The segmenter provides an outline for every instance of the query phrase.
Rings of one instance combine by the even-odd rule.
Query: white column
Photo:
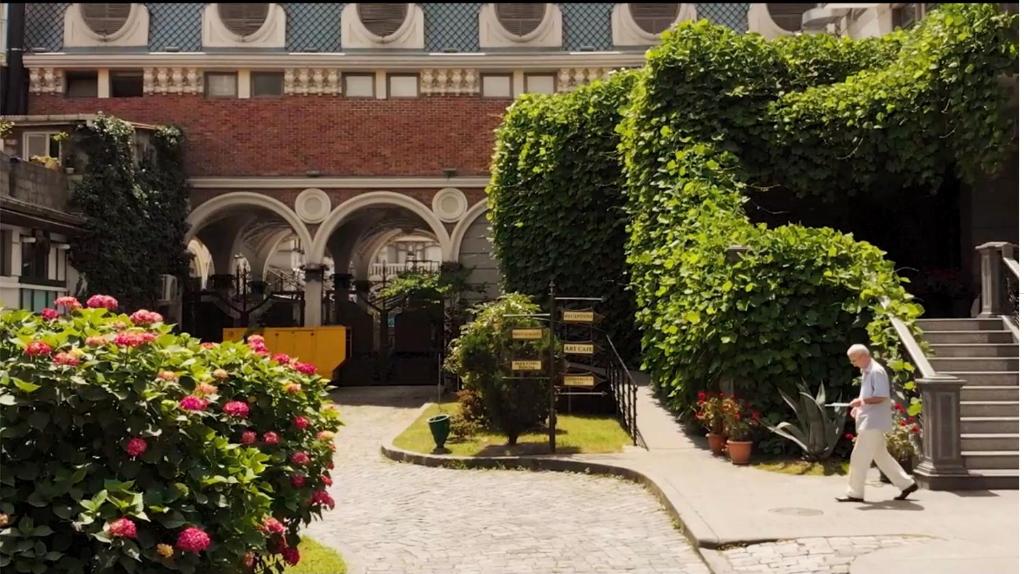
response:
[[[238,98],[243,99],[247,99],[251,98],[251,74],[250,70],[238,70]]]
[[[388,85],[387,70],[377,70],[375,73],[375,95],[376,99],[387,99]]]
[[[304,317],[303,326],[309,328],[322,326],[323,322],[322,315],[323,282],[324,270],[322,266],[308,267],[305,273],[304,298]]]
[[[109,69],[97,69],[97,98],[111,98],[110,74]]]
[[[513,70],[512,85],[512,96],[517,97],[525,92],[525,75],[523,70]]]

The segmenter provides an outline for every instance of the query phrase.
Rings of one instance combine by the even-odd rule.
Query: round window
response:
[[[767,9],[773,21],[778,27],[790,32],[799,32],[802,28],[802,17],[803,13],[818,6],[813,3],[767,3]]]
[[[641,3],[636,4],[630,3],[629,8],[630,16],[639,28],[650,34],[658,34],[671,27],[679,15],[680,5],[676,3],[669,4]]]
[[[396,32],[406,20],[408,9],[408,3],[390,3],[368,4],[358,3],[357,8],[358,17],[366,29],[375,35],[382,38],[390,36]]]
[[[536,30],[542,22],[547,10],[547,4],[543,3],[496,3],[495,8],[497,18],[501,25],[511,34],[518,36],[525,36]]]
[[[122,29],[127,22],[131,11],[132,4],[82,3],[80,7],[82,19],[91,31],[100,36],[110,36]]]
[[[217,3],[218,14],[222,23],[227,29],[241,37],[246,37],[252,35],[261,28],[267,19],[269,12],[270,4]]]

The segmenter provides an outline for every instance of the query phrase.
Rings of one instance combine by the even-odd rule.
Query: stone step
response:
[[[1019,450],[1019,434],[1015,433],[970,433],[966,434],[961,434],[961,451],[1013,451],[1015,452]]]
[[[968,434],[997,433],[1001,433],[1006,434],[1019,432],[1019,417],[965,417],[961,416],[961,433]]]
[[[977,318],[938,318],[936,319],[919,319],[915,322],[924,332],[939,331],[986,330],[992,330],[999,331],[1005,328],[1002,319],[998,318],[987,319]]]
[[[929,361],[935,371],[945,373],[951,371],[1017,371],[1019,367],[1018,357],[985,357],[981,358],[971,357],[930,357]]]
[[[969,469],[1019,469],[1019,453],[1016,451],[964,451],[963,456],[965,467]]]
[[[1017,386],[1019,382],[1019,373],[1015,371],[988,371],[984,372],[972,371],[944,371],[944,373],[964,380],[967,386]]]
[[[1019,416],[1019,403],[1016,401],[967,401],[961,400],[961,416],[966,417],[1015,417]]]
[[[968,344],[991,343],[1002,343],[1007,344],[1016,342],[1011,331],[1005,330],[998,331],[966,330],[961,331],[940,331],[924,332],[924,339],[931,345],[942,344]]]
[[[961,400],[966,401],[1019,401],[1019,386],[1013,385],[997,386],[965,385],[961,391]]]
[[[934,357],[973,357],[977,358],[986,357],[1018,357],[1019,353],[1018,344],[1008,344],[981,343],[979,344],[935,344],[929,345]]]

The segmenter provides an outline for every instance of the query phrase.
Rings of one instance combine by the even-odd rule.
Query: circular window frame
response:
[[[96,32],[89,25],[83,11],[84,3],[76,3],[73,7],[76,11],[78,18],[82,25],[82,32],[89,38],[99,42],[114,42],[122,38],[129,33],[141,12],[141,6],[137,3],[131,3],[128,15],[123,25],[116,31],[108,35],[103,35]]]
[[[465,195],[460,189],[452,187],[441,188],[434,196],[431,205],[433,213],[444,223],[453,223],[457,222],[463,218],[467,212],[468,208],[468,201]],[[450,212],[445,212],[442,207],[444,200],[450,197],[456,198],[457,206],[457,210]]]
[[[274,11],[277,6],[275,3],[267,3],[268,8],[266,17],[263,23],[257,30],[250,34],[244,36],[237,33],[228,26],[221,17],[220,8],[220,3],[215,3],[214,10],[220,28],[229,35],[233,41],[246,43],[259,40],[268,33],[270,28],[273,24],[274,18]]]
[[[401,38],[408,33],[413,24],[415,15],[416,3],[406,3],[406,12],[404,21],[393,33],[387,36],[380,36],[368,29],[363,22],[358,12],[358,5],[354,11],[354,16],[355,24],[366,37],[379,44],[387,44],[392,43]]]
[[[551,26],[554,11],[552,3],[544,3],[545,11],[537,27],[525,35],[519,36],[514,34],[506,28],[497,13],[496,3],[489,3],[486,7],[490,12],[490,17],[495,24],[496,31],[504,38],[509,41],[519,43],[527,43],[535,40],[546,32],[547,28]]]
[[[622,9],[625,13],[622,19],[629,29],[629,33],[648,41],[653,42],[659,40],[661,35],[664,31],[656,33],[652,33],[648,32],[638,25],[634,19],[628,3],[622,3]],[[675,19],[666,30],[667,30],[683,21],[696,19],[696,11],[695,6],[691,3],[678,3],[678,12]]]

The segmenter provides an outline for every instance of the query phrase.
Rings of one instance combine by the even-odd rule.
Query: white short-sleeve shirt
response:
[[[887,400],[877,404],[862,404],[857,420],[857,431],[872,430],[890,431],[892,427],[892,404],[890,392],[890,384],[888,376],[884,368],[872,359],[867,368],[862,370],[862,381],[859,396],[861,400],[871,397],[882,397]]]

